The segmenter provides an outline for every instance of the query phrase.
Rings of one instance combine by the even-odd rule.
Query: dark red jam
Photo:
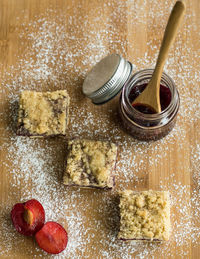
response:
[[[166,109],[170,103],[171,101],[171,92],[169,88],[163,85],[160,85],[160,97],[161,109],[162,111]],[[147,85],[147,83],[139,85],[137,85],[132,89],[131,90],[129,95],[129,99],[131,103],[135,100],[138,95],[143,92]],[[148,114],[154,114],[155,112],[150,108],[144,105],[134,105],[134,108],[143,113]]]

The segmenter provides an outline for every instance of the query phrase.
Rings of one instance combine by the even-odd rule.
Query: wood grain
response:
[[[176,204],[172,207],[173,221],[182,222],[183,213],[178,209],[178,203],[184,203],[190,216],[197,211],[197,203],[191,200],[194,191],[199,191],[198,178],[198,167],[194,157],[198,152],[200,123],[199,118],[199,79],[200,5],[199,0],[186,0],[187,12],[183,25],[170,53],[166,68],[175,81],[181,97],[181,108],[175,130],[163,140],[150,143],[142,143],[131,138],[121,129],[117,113],[118,97],[103,106],[95,106],[81,93],[81,88],[86,72],[102,57],[109,53],[120,53],[134,64],[134,71],[146,68],[154,67],[156,58],[168,17],[175,1],[171,0],[164,1],[154,0],[141,1],[137,0],[114,1],[48,0],[0,0],[0,73],[2,81],[0,95],[0,173],[1,177],[0,186],[0,224],[8,226],[7,232],[3,229],[0,235],[0,258],[53,258],[39,250],[31,238],[20,237],[13,229],[9,214],[12,207],[15,203],[21,201],[25,188],[31,192],[33,183],[31,179],[25,181],[21,180],[16,184],[10,170],[14,170],[12,161],[8,153],[15,137],[15,132],[13,128],[13,111],[15,107],[10,105],[10,94],[18,94],[25,84],[32,89],[39,83],[40,90],[51,90],[67,88],[71,97],[71,113],[74,117],[70,120],[69,131],[66,138],[81,137],[90,137],[103,139],[108,138],[118,143],[121,150],[117,167],[116,191],[123,188],[132,188],[136,190],[169,188],[171,190],[175,186],[185,186],[186,190],[180,197],[177,189]],[[79,193],[74,200],[75,204],[87,202],[86,208],[81,207],[76,209],[85,217],[84,225],[80,228],[80,233],[86,232],[92,221],[94,227],[97,221],[100,233],[90,227],[89,232],[83,236],[88,239],[87,247],[81,251],[78,246],[74,258],[108,258],[101,253],[106,250],[112,259],[134,258],[143,252],[133,251],[127,244],[128,254],[120,254],[115,247],[103,242],[102,237],[115,235],[115,226],[117,229],[116,210],[105,201],[111,200],[116,195],[115,191],[111,193],[91,190],[67,190],[66,203],[73,197],[75,191]],[[40,19],[56,22],[63,31],[57,33],[55,27],[46,28],[54,35],[65,33],[69,36],[63,42],[59,41],[59,50],[69,47],[74,59],[71,66],[69,59],[61,64],[58,52],[57,59],[47,66],[57,77],[56,85],[51,78],[43,79],[34,82],[35,78],[31,78],[31,69],[26,75],[22,73],[26,68],[19,64],[25,60],[36,62],[39,58],[34,51],[34,38],[30,39],[29,34],[39,35],[38,26]],[[199,239],[196,234],[187,234],[184,243],[177,243],[175,237],[167,244],[158,244],[159,248],[145,247],[148,252],[145,258],[199,258],[200,250]],[[40,147],[44,148],[48,145],[57,152],[57,156],[52,158],[50,162],[56,166],[55,179],[62,186],[61,179],[62,164],[65,158],[66,140],[60,139],[41,140]],[[133,175],[129,175],[124,170],[126,162],[123,153],[125,149],[132,150],[126,160],[133,161],[132,166]],[[84,126],[84,120],[88,121],[86,113],[94,115],[94,124]],[[80,120],[79,124],[83,129],[76,129],[72,122]],[[200,226],[198,219],[191,216],[189,220],[194,220],[198,230]],[[78,48],[73,48],[74,36],[80,44]],[[68,221],[61,219],[57,218],[67,229]],[[17,238],[22,242],[16,247],[13,243]],[[102,129],[98,121],[102,122],[103,128],[106,124],[106,129]],[[79,119],[80,110],[85,117]],[[98,208],[106,208],[100,214]],[[67,206],[74,210],[73,203]],[[23,77],[23,83],[20,83],[20,77]],[[9,240],[9,244],[5,245],[5,240]],[[66,209],[66,216],[71,214]],[[30,49],[34,55],[29,56]],[[69,19],[71,15],[71,23],[69,27]],[[93,230],[94,238],[90,238]],[[64,258],[71,259],[67,254]],[[96,29],[92,37],[94,26]],[[2,246],[6,252],[2,253]],[[192,201],[192,206],[187,205]],[[185,224],[191,224],[187,220]],[[115,241],[118,248],[119,243]],[[44,39],[40,42],[44,44]],[[66,18],[59,19],[62,16]]]

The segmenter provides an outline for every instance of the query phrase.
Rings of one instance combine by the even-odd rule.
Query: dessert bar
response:
[[[83,139],[75,139],[68,142],[68,151],[66,169],[64,173],[63,180],[63,184],[70,186],[77,186],[89,188],[93,187],[98,188],[102,188],[109,189],[113,187],[114,183],[114,173],[116,161],[117,153],[117,146],[114,144],[109,142],[89,140]]]
[[[120,208],[120,230],[118,234],[118,238],[124,240],[147,240],[151,241],[154,240],[160,241],[169,239],[170,231],[170,199],[168,191],[158,191],[148,190],[150,191],[135,192],[130,190],[126,190],[119,193],[120,198],[120,202],[119,206]]]
[[[24,136],[38,136],[42,137],[47,136],[64,135],[66,134],[66,130],[68,119],[69,100],[69,96],[66,90],[57,90],[59,91],[47,92],[25,91],[21,92],[19,102],[18,125],[17,134]]]

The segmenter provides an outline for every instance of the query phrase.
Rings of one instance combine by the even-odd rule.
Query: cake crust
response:
[[[163,241],[169,240],[170,232],[170,197],[168,191],[154,191],[152,190],[139,192],[135,192],[131,190],[127,190],[119,192],[120,200],[119,209],[120,207],[120,230],[118,234],[118,238],[124,240],[135,240],[158,241]]]
[[[66,135],[66,129],[68,122],[69,100],[70,102],[69,96],[66,90],[57,90],[59,91],[47,92],[25,91],[21,92],[19,101],[18,124],[17,135],[28,136],[38,136],[43,137],[47,136]]]
[[[104,141],[98,141],[83,139],[76,139],[68,142],[68,151],[66,167],[63,178],[63,184],[70,186],[77,186],[87,188],[103,188],[108,189],[113,187],[114,183],[114,177],[113,172],[115,168],[117,152],[117,146],[113,143],[108,142]]]

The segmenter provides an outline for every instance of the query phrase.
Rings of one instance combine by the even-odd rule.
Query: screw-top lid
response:
[[[117,54],[111,54],[106,57],[96,64],[88,74],[84,81],[82,89],[84,94],[91,99],[93,103],[97,104],[101,104],[107,102],[118,94],[131,74],[132,70],[132,64],[124,59],[124,58]]]

